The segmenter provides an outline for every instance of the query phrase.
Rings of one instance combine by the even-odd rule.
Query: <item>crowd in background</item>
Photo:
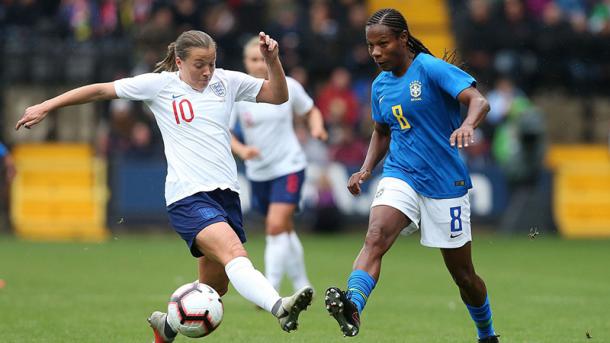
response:
[[[322,164],[337,160],[351,171],[359,168],[364,158],[372,129],[370,113],[370,84],[377,71],[368,53],[364,35],[364,27],[369,14],[366,2],[359,0],[267,0],[204,0],[0,0],[0,27],[3,84],[74,85],[110,80],[151,71],[155,63],[164,57],[168,46],[183,30],[198,29],[208,32],[218,44],[217,67],[242,70],[242,45],[262,29],[279,41],[282,61],[287,73],[303,84],[323,113],[330,139],[326,144],[309,140],[303,123],[296,123],[297,133],[311,161]],[[490,99],[492,110],[482,128],[477,131],[477,144],[465,151],[464,156],[472,168],[500,165],[511,181],[520,182],[535,179],[544,149],[544,120],[527,96],[547,86],[562,87],[573,94],[610,91],[610,0],[448,0],[459,53],[466,69],[479,80],[479,86]],[[97,145],[101,154],[111,157],[163,158],[161,140],[151,115],[141,104],[114,99],[101,113]]]
[[[460,51],[467,62],[470,69],[489,85],[498,74],[511,75],[527,93],[543,87],[565,87],[569,92],[580,93],[598,91],[607,93],[610,76],[610,0],[505,0],[501,1],[479,0],[470,0],[468,8],[457,4],[462,2],[453,1],[455,8],[454,28],[457,34]]]

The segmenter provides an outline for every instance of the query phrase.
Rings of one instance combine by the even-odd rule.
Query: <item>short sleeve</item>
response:
[[[114,81],[115,92],[119,98],[131,100],[149,100],[155,97],[165,85],[165,81],[166,79],[163,74],[155,73],[148,73],[146,74],[142,74],[134,77],[121,79]]]
[[[265,79],[255,78],[242,72],[230,71],[226,71],[230,89],[235,90],[236,97],[234,101],[241,101],[256,102],[256,98],[259,93]]]
[[[454,65],[448,63],[443,60],[430,56],[431,60],[428,66],[427,71],[428,76],[442,89],[455,99],[465,89],[476,86],[476,80],[470,75]]]
[[[379,101],[377,93],[377,88],[374,82],[372,87],[371,94],[371,104],[372,118],[375,122],[382,123],[384,122],[383,117],[382,117],[379,105]]]
[[[308,95],[302,86],[299,82],[289,77],[286,78],[287,81],[290,101],[293,112],[300,116],[307,114],[313,107],[314,105],[313,99]]]
[[[1,143],[0,144],[0,158],[1,158],[5,157],[8,153],[8,149]]]

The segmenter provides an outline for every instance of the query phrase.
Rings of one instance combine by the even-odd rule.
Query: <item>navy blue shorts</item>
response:
[[[271,203],[283,203],[298,204],[301,196],[301,191],[305,176],[305,171],[301,169],[301,171],[293,173],[267,181],[251,181],[252,207],[264,215],[267,215],[268,208]]]
[[[209,192],[200,192],[170,204],[167,208],[170,221],[175,230],[186,242],[190,249],[191,253],[194,257],[200,257],[204,254],[195,246],[195,239],[198,233],[206,227],[212,224],[220,222],[225,222],[229,224],[235,232],[242,243],[246,242],[246,235],[243,228],[241,206],[239,194],[228,189],[224,190],[217,189]]]

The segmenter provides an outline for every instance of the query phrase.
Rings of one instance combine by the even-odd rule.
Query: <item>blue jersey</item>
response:
[[[460,69],[442,60],[425,53],[419,53],[403,76],[397,77],[390,72],[381,72],[374,81],[372,87],[372,112],[373,120],[379,123],[388,125],[391,130],[391,136],[389,152],[384,165],[383,176],[402,179],[421,195],[431,198],[443,199],[463,196],[472,187],[467,168],[459,155],[457,147],[451,147],[449,140],[450,136],[461,124],[460,106],[457,97],[463,90],[477,84],[474,78]]]

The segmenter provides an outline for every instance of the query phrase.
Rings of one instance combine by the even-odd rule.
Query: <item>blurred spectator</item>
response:
[[[568,84],[568,64],[566,60],[566,52],[570,50],[570,44],[573,40],[573,35],[572,30],[561,9],[555,2],[548,2],[545,6],[542,13],[542,25],[539,33],[536,38],[539,55],[542,78],[546,85]]]
[[[309,23],[305,37],[304,44],[307,48],[304,58],[304,62],[310,73],[316,79],[322,79],[331,72],[334,66],[340,65],[342,53],[340,42],[342,38],[339,34],[339,24],[331,14],[331,10],[328,3],[323,0],[314,0],[309,9]]]
[[[100,126],[100,131],[98,135],[98,149],[101,155],[111,158],[116,157],[141,158],[154,158],[161,155],[162,149],[159,143],[159,138],[148,116],[140,111],[140,103],[135,103],[122,99],[115,99],[110,102],[108,122]]]
[[[332,71],[330,79],[326,85],[322,88],[316,101],[325,119],[325,123],[331,127],[346,125],[354,127],[359,120],[358,103],[356,95],[351,89],[351,76],[345,68],[339,67]]]
[[[507,77],[501,77],[495,82],[495,87],[486,95],[490,105],[490,110],[486,117],[486,121],[494,127],[500,124],[504,121],[510,110],[513,102],[515,98],[522,97],[524,96],[523,91],[516,87],[511,79]]]
[[[272,17],[278,19],[271,21],[268,27],[268,33],[277,40],[281,48],[280,53],[284,67],[289,70],[298,66],[304,61],[301,56],[305,53],[304,32],[304,23],[301,21],[297,12],[298,6],[291,2],[285,2],[271,13]]]
[[[59,15],[64,25],[68,27],[70,31],[73,35],[73,39],[80,42],[88,40],[92,37],[94,29],[93,26],[93,17],[97,15],[97,9],[94,2],[89,0],[62,0],[59,10]]]
[[[30,27],[34,27],[40,19],[42,14],[41,7],[35,0],[15,0],[13,1],[3,1],[1,6],[0,12],[4,12],[1,18],[5,25],[12,25]]]
[[[208,8],[202,13],[201,27],[213,37],[217,44],[217,58],[216,63],[222,65],[226,68],[240,65],[242,60],[242,49],[238,42],[237,22],[234,14],[225,2],[221,2]]]
[[[610,35],[610,0],[602,0],[593,7],[589,21],[590,30],[595,34]]]
[[[469,11],[466,19],[461,25],[457,24],[457,30],[461,33],[459,39],[462,52],[470,70],[484,83],[491,83],[492,64],[497,45],[497,21],[492,17],[491,4],[486,0],[470,0],[468,4]]]
[[[309,76],[306,69],[300,66],[297,66],[291,69],[290,68],[289,76],[293,78],[301,84],[310,95],[311,93],[311,88],[309,82]]]
[[[142,25],[137,27],[134,37],[136,42],[137,50],[140,56],[151,54],[156,54],[156,58],[153,59],[159,62],[166,53],[167,47],[176,37],[176,33],[174,30],[174,21],[172,12],[170,7],[166,6],[159,6],[153,12],[151,20]]]
[[[177,27],[177,31],[180,32],[189,30],[194,29],[198,29],[200,12],[196,2],[193,0],[173,0],[174,20]]]
[[[108,124],[107,132],[103,133],[99,139],[99,149],[102,155],[107,156],[114,154],[123,154],[128,150],[130,145],[131,131],[134,125],[135,119],[133,115],[131,114],[134,104],[124,99],[115,99],[110,102]]]
[[[503,74],[510,75],[518,80],[519,84],[524,85],[529,85],[537,66],[536,56],[533,52],[535,45],[535,24],[528,15],[521,0],[504,0],[503,7],[503,17],[495,31],[497,35],[501,33],[500,42],[502,47],[498,52],[495,59],[495,67],[497,71]]]
[[[526,6],[529,12],[532,16],[533,18],[540,19],[543,15],[544,10],[546,6],[550,3],[553,3],[553,0],[526,0]]]
[[[150,126],[146,123],[142,121],[137,121],[133,126],[131,132],[130,143],[130,147],[128,151],[127,150],[127,155],[134,158],[149,158],[155,155],[159,155],[159,151],[155,151],[156,147],[153,143],[153,135]]]
[[[343,26],[341,33],[344,57],[344,64],[356,81],[363,79],[370,84],[371,75],[375,74],[377,68],[369,54],[365,39],[365,27],[369,14],[366,5],[361,3],[357,3],[347,9],[347,24]]]
[[[565,13],[569,21],[571,21],[573,16],[585,15],[585,10],[584,1],[580,0],[554,0],[553,2],[559,6],[563,13]]]
[[[545,147],[544,137],[545,133],[545,125],[542,115],[526,97],[516,97],[512,102],[505,121],[499,126],[495,134],[492,147],[494,158],[505,173],[509,182],[515,185],[533,185],[537,181],[543,166]]]
[[[368,142],[364,142],[361,138],[357,136],[355,130],[351,127],[344,125],[337,128],[334,132],[335,136],[334,139],[335,143],[330,146],[329,155],[331,160],[342,163],[348,170],[348,175],[359,170],[366,156],[368,146]]]

